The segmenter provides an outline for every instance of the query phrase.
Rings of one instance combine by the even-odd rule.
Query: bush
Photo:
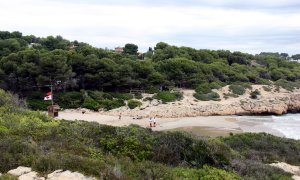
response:
[[[129,100],[128,103],[128,107],[131,109],[133,109],[142,105],[143,104],[139,101],[135,100]]]
[[[227,99],[230,97],[236,98],[239,97],[237,94],[229,93],[224,93],[223,96],[226,100]]]
[[[84,100],[84,101],[82,105],[82,107],[86,108],[91,110],[98,111],[100,107],[99,103],[90,97],[86,97]]]
[[[129,100],[134,98],[134,95],[129,93],[110,93],[110,95],[117,99],[125,100]]]
[[[136,99],[142,99],[143,97],[141,93],[135,93],[134,96]]]
[[[40,110],[44,111],[47,110],[47,107],[52,104],[51,101],[46,101],[39,99],[41,100],[33,99],[31,100],[27,100],[28,107],[33,110]]]
[[[215,82],[210,83],[209,85],[210,89],[218,89],[222,88],[225,84],[224,83],[215,81]]]
[[[246,88],[240,85],[230,85],[229,88],[230,89],[232,93],[239,95],[243,95],[244,94],[246,90],[244,89]]]
[[[195,93],[194,96],[196,99],[203,101],[208,101],[212,100],[215,101],[219,101],[220,99],[218,98],[220,98],[219,94],[215,92],[210,92],[212,93],[203,94]]]
[[[152,101],[154,99],[151,97],[147,97],[142,100],[144,101]]]
[[[195,90],[197,93],[202,94],[206,94],[211,92],[211,89],[209,84],[208,83],[205,83],[198,85]]]
[[[289,91],[292,91],[296,88],[300,88],[300,83],[298,82],[293,82],[282,79],[279,80],[274,83],[276,84],[274,85],[279,86]]]
[[[158,99],[163,101],[164,103],[168,102],[172,102],[178,100],[180,100],[182,98],[182,94],[178,92],[173,93],[173,92],[166,91],[162,91],[153,96],[154,99]]]
[[[108,99],[111,100],[113,99],[113,96],[108,93],[103,92],[99,91],[88,91],[88,94],[90,97],[98,102],[102,100]]]
[[[54,99],[56,103],[58,103],[59,106],[63,108],[76,108],[81,107],[82,104],[84,100],[83,96],[81,92],[75,92],[75,91],[73,92],[58,93],[56,94],[57,98],[56,99]],[[54,97],[55,98],[55,94]]]
[[[160,91],[158,87],[156,87],[150,86],[152,87],[148,87],[145,92],[151,94],[159,93]]]
[[[115,99],[111,100],[105,99],[107,100],[103,100],[99,102],[100,108],[103,108],[105,110],[109,110],[121,107],[125,105],[124,101],[120,99]]]
[[[236,174],[231,172],[227,172],[224,170],[219,169],[205,165],[202,169],[197,169],[179,168],[175,168],[173,169],[173,173],[175,174],[178,179],[201,179],[208,180],[212,179],[217,180],[241,180],[243,179]]]
[[[260,94],[259,90],[255,89],[257,90],[251,92],[250,94],[250,98],[253,99],[257,99]]]

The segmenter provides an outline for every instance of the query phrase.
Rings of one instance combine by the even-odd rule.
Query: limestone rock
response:
[[[47,180],[96,180],[95,178],[87,177],[86,177],[82,174],[81,173],[68,171],[56,170],[57,171],[52,172],[54,173],[48,174],[48,176]]]
[[[18,177],[20,178],[17,179],[22,180],[45,180],[45,178],[43,177],[38,177],[38,173],[33,171],[31,172],[30,172],[26,174],[24,174]]]
[[[28,167],[19,166],[18,168],[8,171],[8,174],[12,174],[11,175],[19,177],[20,176],[24,174],[26,174],[32,171],[32,169]]]

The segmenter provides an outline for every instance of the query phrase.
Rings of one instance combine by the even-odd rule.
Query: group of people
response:
[[[149,118],[150,128],[155,127],[156,127],[156,116],[152,117],[152,116]],[[121,111],[119,114],[119,118],[117,119],[121,120],[122,116],[122,115]],[[136,118],[134,117],[133,119],[142,119],[142,116],[137,116]]]
[[[156,127],[156,117],[154,116],[155,117],[151,117],[149,118],[150,128],[152,127]]]

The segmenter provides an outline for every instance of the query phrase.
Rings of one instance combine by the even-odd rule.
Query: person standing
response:
[[[150,128],[152,127],[152,123],[153,121],[151,116],[149,120]]]
[[[122,112],[120,112],[119,115],[119,120],[121,120]]]
[[[156,127],[156,117],[154,115],[153,120],[153,127]]]

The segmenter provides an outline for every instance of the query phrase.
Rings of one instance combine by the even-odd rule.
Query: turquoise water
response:
[[[257,122],[262,123],[265,127],[270,128],[274,130],[279,132],[285,136],[285,137],[299,140],[300,138],[300,114],[285,114],[287,115],[277,116],[242,116],[237,118],[237,119],[244,120],[252,122]]]

